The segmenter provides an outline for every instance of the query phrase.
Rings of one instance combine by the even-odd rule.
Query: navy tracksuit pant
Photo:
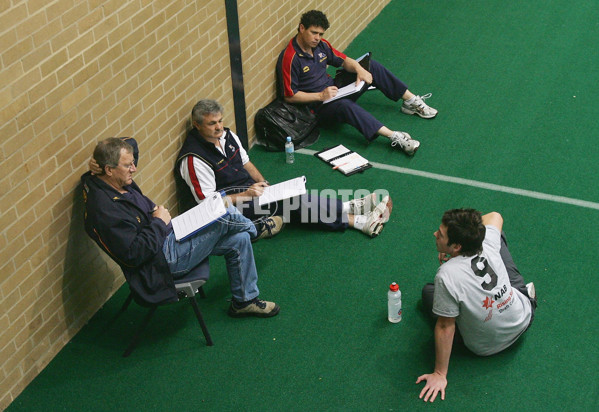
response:
[[[343,231],[349,227],[348,218],[347,214],[343,213],[343,202],[339,199],[326,197],[316,196],[307,193],[298,197],[260,206],[256,198],[241,204],[237,207],[243,215],[254,222],[260,224],[262,218],[275,215],[284,217],[292,224],[306,224],[329,231]],[[252,178],[244,185],[248,187],[255,183]]]
[[[377,132],[384,125],[371,114],[356,103],[356,100],[368,89],[366,88],[362,92],[326,104],[322,104],[316,109],[320,124],[326,124],[333,121],[350,124],[363,134],[368,141],[373,141],[377,136]],[[372,59],[370,62],[370,72],[373,78],[373,85],[378,89],[388,98],[394,101],[399,101],[409,87],[381,64]]]

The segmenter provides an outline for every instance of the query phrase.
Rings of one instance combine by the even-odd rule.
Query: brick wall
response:
[[[209,0],[0,0],[0,371],[0,409],[4,409],[47,364],[124,281],[120,270],[85,236],[82,226],[82,209],[78,186],[79,176],[87,169],[86,162],[99,139],[111,136],[135,136],[141,145],[140,170],[135,179],[154,201],[172,206],[176,204],[172,175],[173,160],[187,128],[190,109],[199,98],[216,98],[225,106],[226,124],[235,129],[234,121],[224,1]],[[297,2],[285,0],[238,0],[249,135],[252,140],[254,112],[274,98],[274,66],[277,55],[295,33],[301,12],[322,6],[316,1]],[[327,38],[341,51],[389,1],[332,0],[324,8],[332,24]]]

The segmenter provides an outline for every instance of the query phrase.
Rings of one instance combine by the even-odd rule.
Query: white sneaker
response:
[[[377,203],[377,197],[375,192],[365,197],[357,199],[355,199],[349,202],[349,206],[348,215],[366,215],[375,209],[375,207],[380,203]],[[388,221],[391,213],[392,207],[392,200],[388,195],[383,197],[382,202],[386,203],[386,209],[384,213],[383,212],[384,224]]]
[[[375,208],[376,204],[376,193],[372,193],[364,198],[354,199],[349,202],[349,207],[348,214],[353,215],[364,215],[370,212]]]
[[[407,104],[405,100],[402,105],[401,110],[403,113],[411,115],[415,114],[423,118],[429,119],[433,118],[437,115],[438,111],[424,103],[424,100],[432,96],[432,92],[422,96],[415,96],[415,99],[413,103]]]
[[[535,287],[533,282],[529,282],[531,283],[526,284],[528,295],[531,299],[536,299],[536,292]]]
[[[398,131],[394,131],[390,138],[392,147],[399,146],[399,148],[409,155],[413,155],[420,146],[420,142],[411,138],[411,136],[407,133]]]
[[[367,220],[362,229],[362,232],[369,236],[373,238],[379,235],[382,230],[384,226],[385,220],[385,216],[387,209],[387,201],[384,200],[375,207],[373,211],[366,215]],[[384,198],[388,200],[388,195]]]

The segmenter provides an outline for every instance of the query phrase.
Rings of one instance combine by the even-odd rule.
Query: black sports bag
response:
[[[268,151],[283,151],[287,136],[291,136],[295,149],[306,147],[316,142],[319,137],[319,131],[316,116],[307,105],[286,103],[283,99],[277,99],[258,111],[255,117],[254,122],[257,139],[257,143],[265,146]]]

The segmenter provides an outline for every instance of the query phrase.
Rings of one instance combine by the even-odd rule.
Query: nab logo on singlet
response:
[[[503,286],[499,291],[499,292],[494,295],[495,300],[500,300],[507,291],[507,285],[503,285]]]

